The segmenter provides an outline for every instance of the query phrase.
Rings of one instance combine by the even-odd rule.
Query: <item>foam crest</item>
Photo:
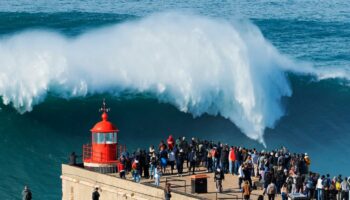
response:
[[[4,104],[11,104],[20,112],[32,111],[33,106],[43,101],[49,92],[60,97],[69,98],[99,93],[119,94],[124,91],[139,93],[149,93],[160,101],[172,104],[182,111],[192,113],[195,117],[206,113],[212,115],[219,115],[232,121],[249,137],[264,143],[263,134],[266,127],[273,127],[275,123],[284,113],[280,101],[283,96],[290,96],[292,92],[284,72],[294,68],[293,62],[278,52],[262,35],[258,28],[248,22],[228,22],[195,15],[179,13],[160,13],[142,19],[88,32],[76,38],[67,38],[61,35],[45,31],[35,31],[20,33],[0,41],[0,93]]]

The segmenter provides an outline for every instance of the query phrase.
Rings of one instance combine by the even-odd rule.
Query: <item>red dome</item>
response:
[[[102,116],[100,117],[102,117],[102,121],[99,122],[95,124],[93,128],[92,127],[91,132],[95,133],[100,132],[116,132],[118,131],[117,127],[110,122],[108,120],[108,116],[106,112],[103,112]]]

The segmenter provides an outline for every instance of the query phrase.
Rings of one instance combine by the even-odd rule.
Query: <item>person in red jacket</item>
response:
[[[174,142],[174,137],[173,139],[172,135],[170,135],[167,140],[167,142],[169,150],[172,150],[174,146],[175,140]]]
[[[231,147],[229,153],[229,173],[232,174],[234,173],[234,163],[236,159],[234,149],[231,145]]]
[[[120,162],[118,164],[118,169],[120,178],[126,179],[125,174],[125,165],[120,159]]]

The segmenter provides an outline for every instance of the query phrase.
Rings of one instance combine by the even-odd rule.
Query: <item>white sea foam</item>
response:
[[[181,111],[192,113],[195,117],[205,113],[222,116],[231,120],[249,137],[264,143],[263,135],[265,127],[273,127],[275,123],[284,113],[280,102],[281,98],[293,94],[284,71],[300,69],[290,60],[278,52],[263,36],[257,27],[248,22],[228,22],[189,14],[173,13],[159,13],[137,21],[129,22],[89,32],[75,38],[68,38],[55,33],[44,31],[29,31],[0,40],[0,93],[4,104],[11,104],[20,112],[32,111],[33,106],[43,101],[48,92],[61,97],[68,98],[106,92],[116,94],[127,90],[136,93],[148,92],[162,102],[173,104]]]

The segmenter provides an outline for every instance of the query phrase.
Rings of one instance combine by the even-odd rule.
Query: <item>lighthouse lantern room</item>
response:
[[[103,100],[103,105],[100,110],[102,113],[102,121],[98,122],[94,126],[91,130],[92,138],[92,143],[83,146],[83,155],[84,167],[94,171],[97,171],[103,173],[112,173],[116,172],[116,168],[118,161],[118,154],[125,150],[125,146],[118,145],[117,135],[119,131],[115,125],[108,121],[108,116],[109,108],[106,108],[106,104]]]

